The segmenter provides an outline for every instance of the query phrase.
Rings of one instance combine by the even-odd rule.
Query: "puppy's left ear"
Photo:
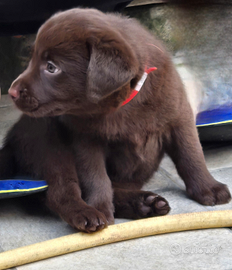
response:
[[[87,71],[87,95],[90,101],[94,103],[98,103],[102,99],[108,96],[130,82],[134,78],[138,72],[138,61],[132,48],[120,34],[115,32],[111,33],[111,37],[94,38],[89,41],[90,56],[90,60],[89,65]]]

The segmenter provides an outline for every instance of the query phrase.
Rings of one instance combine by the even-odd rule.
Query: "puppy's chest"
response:
[[[138,117],[138,115],[128,115],[125,117],[121,117],[119,122],[117,118],[111,119],[106,119],[105,124],[103,121],[101,130],[104,140],[108,141],[108,155],[115,160],[124,160],[125,164],[130,160],[133,164],[150,163],[154,164],[159,160],[159,156],[162,155],[163,150],[162,129],[157,125],[155,117]]]
[[[148,152],[150,148],[156,148],[157,150],[162,148],[162,132],[160,128],[156,124],[154,119],[148,118],[139,119],[136,117],[108,117],[106,118],[91,119],[85,120],[81,119],[70,118],[68,123],[70,128],[74,131],[74,136],[88,139],[88,138],[101,141],[103,144],[113,146],[113,148],[117,147],[126,149],[130,148],[130,152],[133,152],[141,156]]]
[[[121,154],[128,157],[138,158],[142,161],[146,161],[147,159],[151,159],[151,156],[154,156],[154,152],[158,153],[161,152],[163,147],[162,142],[162,136],[159,132],[143,129],[127,129],[120,133],[112,134],[106,139],[108,147],[110,152],[117,155]]]
[[[160,128],[156,118],[154,111],[147,115],[144,115],[138,111],[134,113],[120,114],[113,115],[109,115],[105,117],[98,121],[95,121],[92,126],[94,127],[95,132],[102,136],[108,140],[115,141],[119,140],[122,141],[130,141],[138,145],[143,145],[146,140],[148,135],[158,136],[162,129]]]

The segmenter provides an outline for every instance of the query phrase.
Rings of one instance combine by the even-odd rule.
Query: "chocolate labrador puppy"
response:
[[[211,205],[229,203],[231,196],[226,186],[218,182],[211,176],[206,167],[202,150],[198,137],[193,114],[180,79],[163,45],[159,42],[135,20],[118,15],[108,14],[92,9],[74,9],[53,15],[39,30],[35,41],[33,55],[28,67],[12,84],[9,93],[16,105],[24,114],[9,132],[0,154],[0,180],[19,174],[45,179],[49,186],[46,196],[47,205],[73,227],[86,232],[92,232],[101,229],[114,222],[114,216],[134,219],[168,214],[170,208],[167,201],[160,196],[151,192],[141,191],[141,187],[145,184],[157,169],[165,152],[170,156],[175,164],[179,174],[185,183],[188,196],[203,205]]]

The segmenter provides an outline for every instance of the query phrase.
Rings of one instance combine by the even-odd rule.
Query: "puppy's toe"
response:
[[[200,189],[194,188],[188,188],[187,192],[191,198],[203,205],[213,206],[215,205],[224,204],[228,203],[231,199],[231,195],[227,186],[223,184],[216,181],[211,185],[205,186],[204,187]]]
[[[79,212],[74,214],[70,219],[70,222],[68,222],[70,225],[79,231],[85,232],[89,233],[101,230],[107,227],[108,226],[108,222],[104,214],[92,207],[89,207]]]
[[[114,224],[114,207],[112,202],[108,203],[103,203],[98,205],[93,208],[95,208],[99,211],[105,215],[108,225],[110,225]]]

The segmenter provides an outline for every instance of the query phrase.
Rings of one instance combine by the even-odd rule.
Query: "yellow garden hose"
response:
[[[90,234],[82,233],[78,233],[31,245],[0,253],[0,269],[6,269],[17,266],[41,260],[68,253],[111,243],[137,238],[159,234],[182,231],[191,230],[211,228],[228,227],[232,227],[232,210],[224,210],[222,211],[212,211],[192,213],[173,215],[143,219],[115,225],[112,225],[102,231]]]

